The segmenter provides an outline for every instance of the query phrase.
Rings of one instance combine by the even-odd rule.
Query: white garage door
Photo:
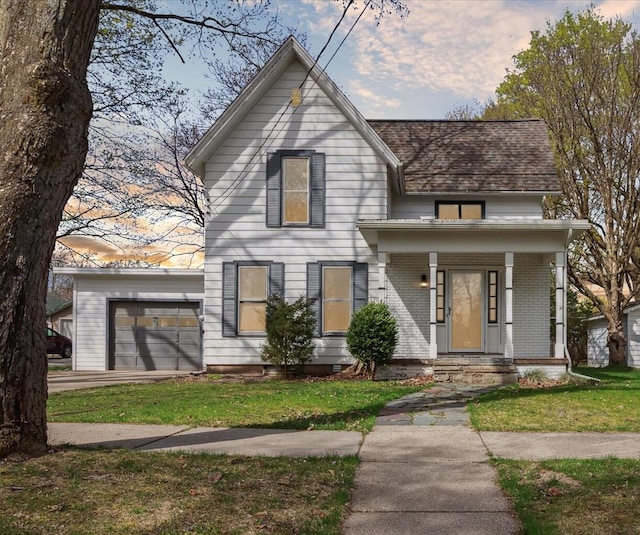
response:
[[[109,369],[162,370],[201,370],[201,333],[199,320],[200,304],[195,302],[145,302],[120,301],[110,303],[110,354]]]

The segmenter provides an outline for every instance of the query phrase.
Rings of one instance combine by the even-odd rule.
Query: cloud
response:
[[[364,87],[359,80],[352,80],[349,84],[350,93],[356,95],[369,103],[371,108],[378,109],[398,108],[401,103],[399,99],[386,96],[377,91],[375,91],[370,87]]]
[[[623,18],[640,15],[640,0],[607,0],[597,5],[597,10],[606,18],[612,18],[616,16],[619,16]]]
[[[532,30],[545,31],[548,20],[552,23],[562,17],[567,8],[575,12],[586,9],[586,0],[523,1],[501,0],[460,0],[452,1],[404,0],[410,10],[409,17],[401,18],[395,14],[385,15],[377,26],[371,13],[365,15],[347,41],[348,51],[342,50],[339,55],[350,54],[349,63],[354,70],[334,74],[339,83],[344,83],[359,100],[357,105],[376,109],[384,104],[385,95],[443,93],[461,99],[476,99],[482,102],[491,96],[513,63],[512,56],[527,48]],[[316,17],[318,26],[325,32],[334,24],[342,10],[341,3],[322,0],[305,0],[310,16]],[[617,14],[625,17],[640,14],[640,0],[609,0],[595,4],[605,18]],[[358,13],[352,12],[344,21],[342,30],[346,31]]]
[[[409,0],[410,15],[404,19],[391,16],[385,17],[375,30],[357,32],[359,58],[355,63],[361,76],[378,81],[386,81],[395,91],[420,87],[432,91],[447,91],[463,97],[484,99],[491,95],[504,76],[506,67],[510,65],[512,56],[527,45],[531,30],[545,25],[545,13],[526,4],[504,1],[482,1],[430,2]]]

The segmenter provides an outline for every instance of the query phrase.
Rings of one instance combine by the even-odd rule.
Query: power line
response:
[[[232,192],[236,190],[248,174],[259,161],[254,161],[254,157],[263,155],[262,150],[269,141],[273,142],[271,136],[289,110],[292,101],[289,101],[281,113],[264,140],[258,148],[251,156],[243,168],[229,186],[210,203],[211,211],[214,212],[229,196]],[[342,23],[346,15],[354,0],[350,0],[343,11],[342,15],[334,27],[326,42],[315,59],[299,86],[299,90],[303,87],[313,70],[317,65],[320,58],[328,46],[332,38]],[[351,27],[334,52],[324,68],[320,67],[323,72],[334,58],[353,30],[372,1],[369,0],[356,20]],[[287,124],[290,119],[287,119],[283,126]],[[294,108],[294,113],[298,108]]]

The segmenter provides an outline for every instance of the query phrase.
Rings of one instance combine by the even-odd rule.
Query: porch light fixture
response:
[[[428,282],[426,273],[421,275],[421,280],[420,287],[423,288],[427,288],[428,286]]]

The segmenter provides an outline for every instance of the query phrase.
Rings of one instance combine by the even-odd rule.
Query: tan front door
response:
[[[483,307],[483,286],[484,271],[450,271],[450,297],[449,332],[449,352],[480,352],[484,350]]]

